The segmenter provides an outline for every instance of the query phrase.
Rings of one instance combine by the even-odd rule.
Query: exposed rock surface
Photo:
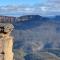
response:
[[[12,24],[0,23],[0,59],[3,60],[13,60],[13,50],[12,52],[13,48],[13,37],[10,35],[12,30],[13,30],[13,25]],[[5,29],[2,29],[3,28]]]

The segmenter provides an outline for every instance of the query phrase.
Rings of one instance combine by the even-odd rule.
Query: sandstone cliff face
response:
[[[16,21],[16,17],[8,16],[0,16],[0,22],[7,23],[12,23]]]
[[[13,50],[12,52],[13,48],[13,36],[12,38],[11,33],[13,29],[13,25],[8,23],[0,23],[0,55],[1,60],[13,60]],[[2,26],[4,29],[1,28]]]
[[[13,50],[12,52],[13,48],[13,37],[7,34],[3,35],[5,34],[0,34],[0,60],[4,60],[2,59],[7,60],[13,60]]]
[[[13,51],[12,53],[13,47],[13,38],[10,36],[5,37],[4,35],[4,51],[5,55],[4,56],[4,60],[13,60]],[[8,56],[8,57],[7,58],[7,56]]]

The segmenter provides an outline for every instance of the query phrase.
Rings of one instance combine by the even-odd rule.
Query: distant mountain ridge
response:
[[[25,15],[23,16],[18,17],[10,16],[0,16],[0,22],[7,22],[14,23],[18,23],[23,21],[32,20],[40,20],[45,21],[43,20],[47,21],[45,20],[51,20],[60,21],[60,15],[57,15],[51,18],[52,17],[45,17],[38,15]]]

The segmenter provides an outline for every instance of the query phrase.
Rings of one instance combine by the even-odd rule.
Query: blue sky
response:
[[[60,15],[60,0],[0,0],[0,15],[5,15],[16,16],[27,15],[31,15],[29,14],[33,15],[31,14],[36,15],[48,16],[55,15]]]
[[[48,0],[0,0],[0,6],[3,5],[19,5],[23,4],[26,5],[24,4],[28,5],[32,5],[42,3],[44,3]]]

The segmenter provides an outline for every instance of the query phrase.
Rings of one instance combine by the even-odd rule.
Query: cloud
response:
[[[60,3],[60,0],[48,0],[48,2],[56,3]]]
[[[15,6],[15,5],[1,6],[0,7],[0,16],[1,14],[4,15],[16,15],[20,16],[21,15],[33,14],[37,15],[36,14],[44,16],[53,15],[59,15],[60,13],[60,1],[58,0],[48,0],[47,3],[34,5],[34,6],[20,5],[16,6],[18,5]]]
[[[7,15],[12,14],[10,15],[15,14],[17,15],[22,14],[32,14],[35,8],[23,6],[16,6],[10,5],[12,6],[0,6],[0,14],[9,14]]]
[[[44,12],[45,13],[45,15],[60,15],[60,0],[48,0],[47,3],[43,4],[43,5],[41,5],[41,7],[43,6],[43,7],[46,7],[42,9],[44,9],[47,10]],[[40,6],[40,5],[39,5]],[[43,15],[44,15],[44,14]]]
[[[40,11],[41,11],[41,15],[45,15],[43,16],[48,15],[60,15],[60,0],[49,0],[45,3],[43,4],[39,4],[35,7],[41,8]]]

